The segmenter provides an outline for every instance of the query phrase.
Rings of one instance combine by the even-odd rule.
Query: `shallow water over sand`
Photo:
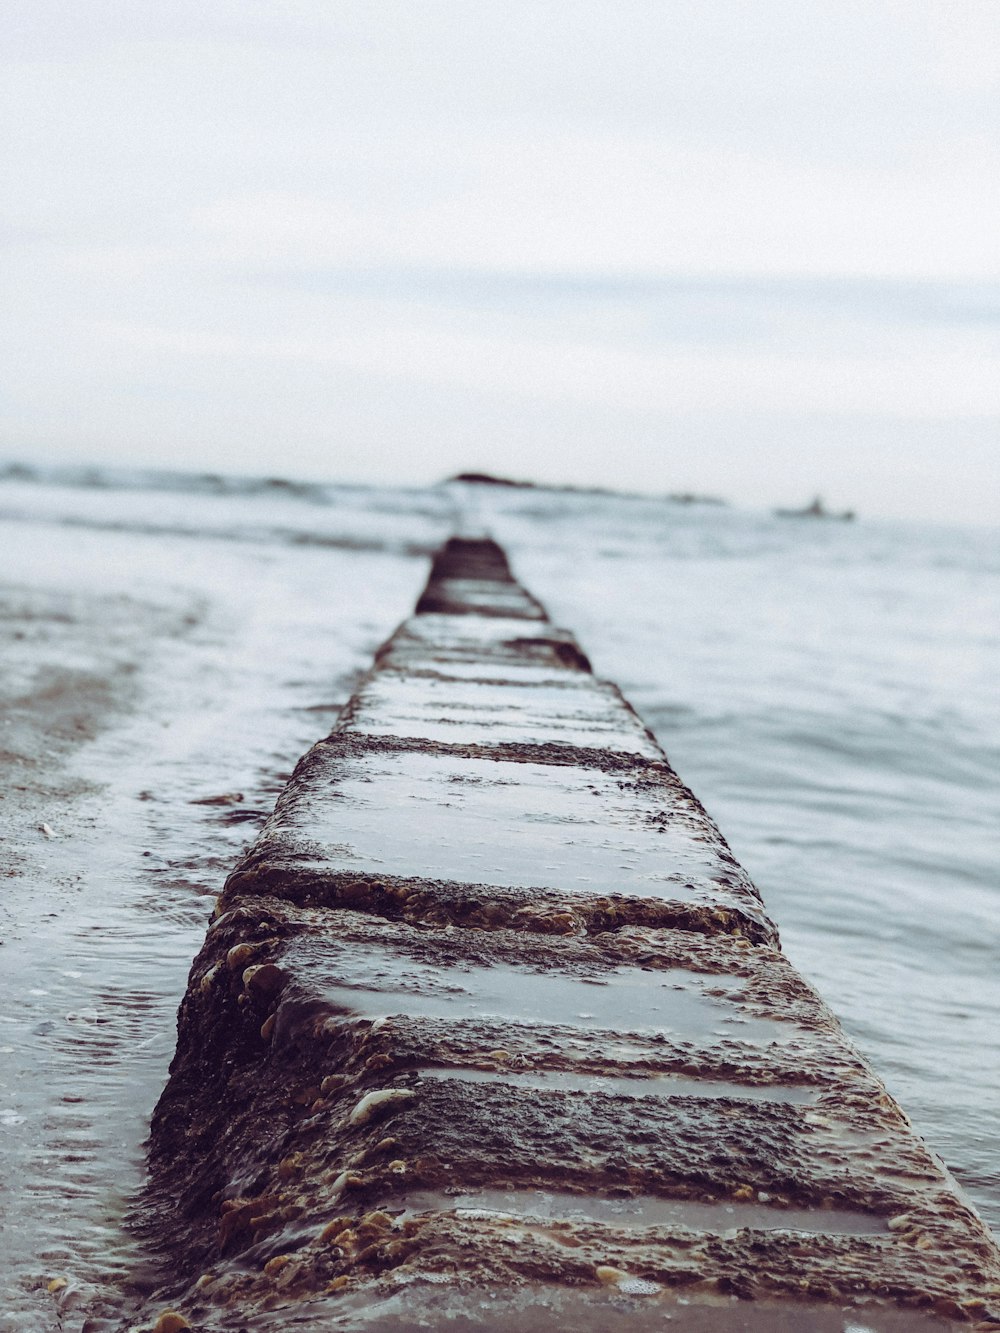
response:
[[[0,1143],[3,1149],[0,1328],[56,1329],[59,1299],[70,1329],[74,1291],[142,1277],[121,1220],[141,1172],[141,1144],[173,1050],[175,1009],[222,878],[256,831],[297,757],[329,728],[374,649],[410,610],[427,572],[423,554],[451,530],[459,503],[452,494],[282,487],[195,492],[43,485],[20,481],[0,486],[8,585],[5,747],[9,753],[0,960]],[[858,526],[803,526],[742,514],[615,498],[492,493],[475,496],[480,518],[508,548],[518,574],[638,707],[757,883],[792,958],[818,987],[928,1138],[995,1224],[1000,1223],[1000,1168],[993,1119],[1000,1092],[996,1039],[995,803],[1000,781],[995,680],[1000,612],[997,565],[983,536]]]
[[[136,1247],[121,1227],[129,1198],[141,1179],[143,1140],[173,1052],[176,1007],[225,874],[264,818],[299,755],[333,720],[373,650],[411,606],[425,574],[421,560],[377,550],[361,553],[260,542],[200,542],[144,532],[142,540],[99,529],[17,524],[6,570],[18,589],[12,656],[22,667],[8,679],[15,705],[4,730],[14,780],[5,800],[6,849],[0,1018],[0,1134],[3,1146],[0,1328],[44,1330],[88,1307],[92,1293],[138,1280]],[[82,744],[49,735],[56,703],[69,698],[70,732],[94,736]],[[114,681],[98,699],[80,689],[80,677]],[[65,595],[54,618],[47,588]],[[52,1296],[46,1286],[67,1282]]]

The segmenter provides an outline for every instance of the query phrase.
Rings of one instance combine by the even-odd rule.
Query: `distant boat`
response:
[[[785,518],[796,518],[829,519],[840,521],[853,521],[856,516],[854,510],[836,511],[830,511],[824,505],[820,496],[816,496],[809,506],[799,509],[792,509],[778,508],[773,511],[775,516]]]

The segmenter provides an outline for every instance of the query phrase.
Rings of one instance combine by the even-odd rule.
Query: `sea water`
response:
[[[412,609],[434,547],[454,530],[491,532],[507,549],[517,576],[579,640],[600,674],[620,684],[752,875],[782,933],[783,945],[992,1224],[1000,1227],[998,903],[1000,760],[1000,548],[989,530],[797,519],[666,499],[461,485],[401,490],[112,471],[9,469],[0,484],[7,724],[29,719],[17,745],[10,740],[4,891],[0,912],[0,1182],[5,1210],[0,1312],[16,1329],[46,1328],[47,1282],[65,1275],[70,1293],[120,1278],[134,1260],[120,1221],[142,1176],[142,1137],[172,1054],[175,1010],[225,872],[254,834],[300,753],[329,729],[376,647]],[[79,738],[47,734],[45,717],[60,689],[78,706]],[[102,679],[111,682],[91,726],[85,704]]]

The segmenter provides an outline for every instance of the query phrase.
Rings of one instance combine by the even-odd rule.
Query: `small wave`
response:
[[[0,521],[33,523],[46,522],[58,527],[147,536],[163,536],[187,539],[258,543],[311,547],[362,553],[381,553],[422,559],[431,557],[435,548],[433,544],[408,541],[395,541],[351,534],[325,533],[256,525],[231,527],[205,526],[196,527],[172,523],[156,523],[75,515],[61,515],[56,518],[43,518],[8,509],[0,511]]]
[[[106,490],[153,490],[215,496],[279,495],[322,505],[334,503],[333,491],[342,488],[325,484],[273,476],[245,477],[209,472],[189,472],[152,469],[134,469],[96,466],[40,465],[12,461],[0,466],[0,481],[21,482],[43,485]]]

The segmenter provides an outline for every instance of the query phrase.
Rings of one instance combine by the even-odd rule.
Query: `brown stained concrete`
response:
[[[439,554],[417,612],[387,644],[333,733],[304,757],[259,839],[230,877],[180,1009],[178,1051],[154,1120],[144,1226],[168,1258],[170,1277],[151,1304],[151,1322],[168,1301],[197,1329],[616,1328],[882,1330],[1000,1327],[1000,1257],[989,1233],[818,997],[784,958],[758,895],[714,825],[616,690],[596,680],[572,636],[551,626],[491,541],[452,540]]]

